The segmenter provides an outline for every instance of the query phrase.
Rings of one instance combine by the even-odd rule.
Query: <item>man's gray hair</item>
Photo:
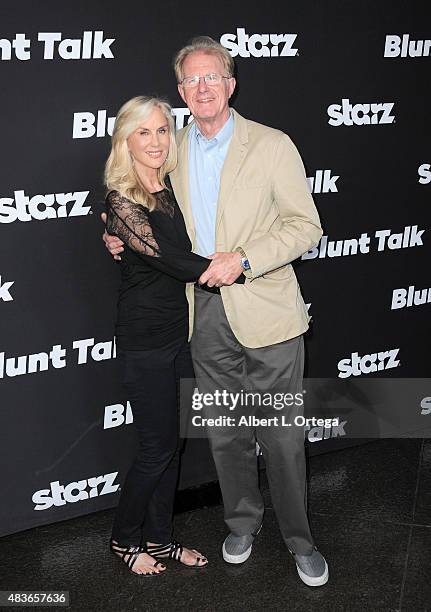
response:
[[[218,56],[222,63],[227,74],[222,76],[233,76],[235,67],[233,59],[230,54],[229,51],[218,42],[208,36],[200,36],[194,38],[184,47],[178,51],[174,58],[173,64],[178,84],[180,83],[184,77],[182,70],[185,59],[191,54],[198,51],[209,54]]]

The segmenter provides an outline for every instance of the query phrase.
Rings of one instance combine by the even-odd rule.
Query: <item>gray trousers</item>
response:
[[[290,550],[299,554],[311,554],[314,544],[307,517],[306,500],[306,474],[303,427],[293,426],[220,427],[208,427],[207,431],[223,497],[226,524],[232,533],[239,536],[256,532],[262,522],[264,510],[264,505],[258,484],[256,439],[264,456],[272,501],[284,542]],[[191,346],[192,356],[198,385],[200,393],[214,393],[215,389],[238,393],[242,390],[256,391],[264,394],[277,392],[292,393],[302,392],[302,384],[304,361],[304,349],[302,336],[271,346],[253,349],[242,346],[232,332],[225,314],[221,297],[195,288],[195,320]],[[219,409],[219,414],[232,415],[255,415],[260,418],[284,414],[287,421],[292,421],[294,416],[303,414],[303,406],[275,412],[273,407],[256,410],[249,406],[231,411],[225,407]]]

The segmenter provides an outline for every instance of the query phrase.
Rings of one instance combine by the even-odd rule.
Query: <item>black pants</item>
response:
[[[177,483],[179,466],[178,406],[178,386],[180,378],[193,378],[194,374],[188,342],[181,340],[160,349],[131,351],[117,351],[124,384],[132,408],[134,421],[139,437],[139,446],[137,454],[124,483],[113,527],[112,536],[121,546],[137,546],[148,541],[156,543],[165,544],[172,540],[172,522],[174,495]]]

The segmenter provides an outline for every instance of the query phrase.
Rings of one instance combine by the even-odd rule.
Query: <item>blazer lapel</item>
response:
[[[186,229],[193,246],[195,243],[195,229],[190,199],[189,188],[188,155],[188,135],[191,127],[190,125],[185,128],[183,133],[181,133],[177,136],[178,152],[178,163],[176,167],[170,175],[172,184],[179,207],[183,215],[185,221]]]
[[[220,188],[217,207],[216,224],[216,233],[220,223],[225,207],[230,197],[235,180],[243,162],[247,152],[248,132],[246,120],[234,110],[232,109],[234,116],[234,130],[222,171],[221,175]]]

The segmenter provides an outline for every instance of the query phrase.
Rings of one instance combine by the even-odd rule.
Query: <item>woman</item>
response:
[[[192,253],[183,218],[166,175],[175,167],[177,154],[173,122],[170,106],[158,98],[136,97],[124,104],[118,113],[112,137],[112,149],[106,165],[105,178],[107,189],[107,231],[123,240],[125,247],[121,262],[122,281],[119,293],[116,341],[124,385],[132,405],[134,420],[139,436],[138,453],[126,477],[112,531],[111,550],[122,559],[133,573],[147,575],[160,574],[165,568],[158,559],[173,558],[187,566],[200,567],[207,565],[207,559],[198,551],[183,547],[172,539],[172,512],[179,465],[177,385],[180,378],[194,378],[188,343],[188,306],[185,294],[185,282],[196,281],[209,264],[209,260]]]

